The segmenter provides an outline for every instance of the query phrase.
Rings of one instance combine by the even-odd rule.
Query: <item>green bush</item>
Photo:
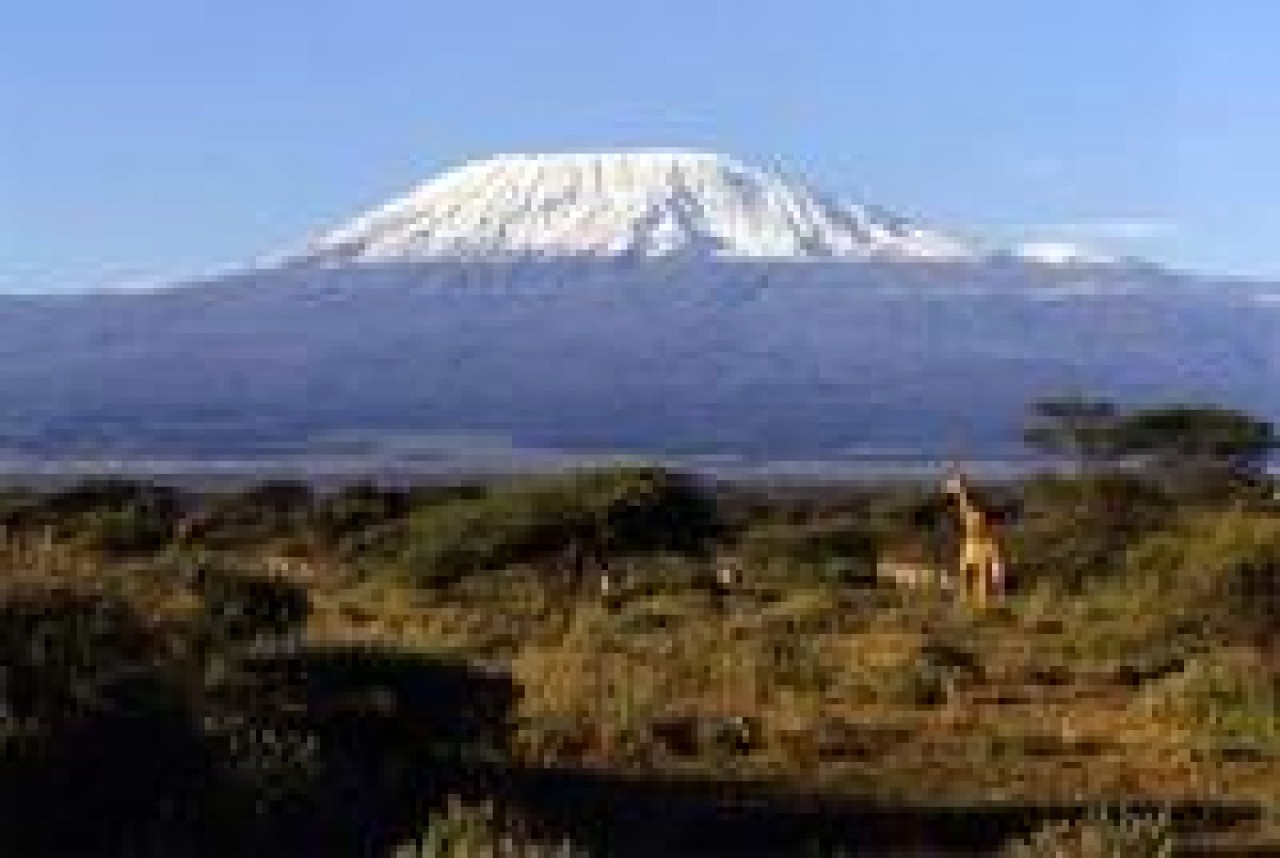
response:
[[[653,468],[619,468],[519,483],[494,489],[481,497],[452,500],[417,512],[411,517],[403,563],[418,580],[439,582],[452,580],[472,572],[545,559],[570,550],[594,560],[660,552],[692,552],[700,550],[716,529],[714,504],[686,478]]]
[[[172,538],[175,518],[171,513],[140,504],[133,504],[118,508],[107,508],[83,515],[77,520],[74,542],[85,548],[105,555],[122,556],[157,552],[168,546]]]
[[[7,491],[0,495],[0,526],[9,532],[43,533],[83,549],[111,557],[159,552],[169,544],[182,502],[180,493],[166,487],[119,480],[91,480],[62,490],[46,493]]]
[[[1182,621],[1198,620],[1206,630],[1227,640],[1273,639],[1280,634],[1280,519],[1270,516],[1233,511],[1197,514],[1176,526],[1153,534],[1135,545],[1126,557],[1123,567],[1131,581],[1144,581]]]
[[[873,574],[877,547],[876,540],[868,528],[852,522],[838,520],[796,523],[784,521],[766,521],[747,528],[739,535],[735,548],[737,555],[746,566],[759,569],[780,568],[833,583],[844,583],[868,578]]]
[[[551,515],[541,513],[532,497],[524,495],[507,495],[449,502],[414,515],[410,523],[404,561],[413,576],[426,583],[443,583],[477,570],[502,567],[532,555],[547,552],[561,537],[557,532],[563,525]]]
[[[206,499],[203,507],[195,517],[201,522],[195,537],[204,544],[216,548],[229,548],[263,544],[275,540],[309,533],[313,527],[314,499],[311,489],[304,484],[288,481],[269,481],[237,493],[218,495]]]
[[[1102,474],[1075,478],[1047,477],[1031,481],[1024,489],[1021,514],[1007,535],[1010,563],[1023,582],[1045,582],[1071,590],[1079,590],[1092,580],[1112,576],[1123,570],[1122,558],[1131,547],[1170,520],[1175,510],[1169,498],[1151,483],[1133,474]]]
[[[313,517],[313,525],[317,532],[331,543],[339,543],[345,540],[356,538],[362,533],[399,519],[406,514],[409,508],[410,499],[407,492],[389,489],[383,489],[371,484],[356,484],[342,489],[316,501]]]
[[[71,487],[43,495],[39,501],[40,505],[51,517],[59,519],[102,510],[138,506],[156,509],[170,509],[176,505],[178,498],[177,492],[164,486],[113,479],[94,479],[81,482]]]

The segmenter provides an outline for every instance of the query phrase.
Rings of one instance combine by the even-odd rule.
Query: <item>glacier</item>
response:
[[[863,259],[867,258],[958,259],[976,255],[964,242],[918,226],[877,207],[838,202],[777,169],[765,172],[723,155],[672,150],[586,154],[506,155],[466,164],[307,243],[291,260],[299,264],[337,265],[361,261],[558,259],[563,258],[674,258]]]

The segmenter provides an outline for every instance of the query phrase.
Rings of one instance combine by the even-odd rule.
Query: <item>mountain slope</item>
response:
[[[840,205],[799,183],[719,156],[649,151],[607,155],[502,157],[457,170],[312,242],[277,266],[146,293],[0,298],[0,451],[217,454],[351,444],[455,450],[480,444],[585,451],[734,453],[763,458],[823,458],[873,450],[928,455],[1019,453],[1019,424],[1029,402],[1049,394],[1082,393],[1133,402],[1210,401],[1280,417],[1280,286],[1183,276],[1056,246],[989,255],[874,208]]]
[[[215,453],[308,446],[337,439],[381,443],[413,436],[442,446],[490,443],[569,449],[738,453],[767,458],[823,457],[872,448],[940,455],[1016,452],[1019,421],[1027,403],[1039,396],[1079,391],[1137,401],[1216,401],[1280,417],[1280,289],[1146,273],[1122,279],[1022,264],[655,264],[622,267],[596,262],[547,262],[536,266],[450,263],[382,264],[260,272],[165,292],[0,301],[0,444],[53,454],[78,449]]]

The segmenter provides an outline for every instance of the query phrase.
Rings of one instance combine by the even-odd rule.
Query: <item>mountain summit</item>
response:
[[[976,255],[966,244],[874,207],[843,204],[778,171],[758,169],[720,154],[664,150],[591,154],[509,155],[468,163],[312,241],[291,261],[322,265],[364,261],[461,260],[480,261],[580,258],[644,258],[957,260]]]

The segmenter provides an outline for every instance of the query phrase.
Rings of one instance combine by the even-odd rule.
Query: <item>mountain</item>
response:
[[[757,171],[718,155],[658,152],[560,156],[507,156],[466,166],[250,271],[150,292],[0,298],[0,448],[58,457],[85,451],[134,456],[308,450],[409,453],[442,461],[461,452],[504,448],[743,455],[765,459],[820,459],[873,451],[923,455],[1008,455],[1019,451],[1019,420],[1030,400],[1075,391],[1133,402],[1212,401],[1280,418],[1280,285],[1187,275],[1076,252],[988,252],[872,207],[839,203],[776,171]]]
[[[309,243],[294,261],[305,264],[341,265],[353,262],[453,260],[480,261],[581,258],[604,259],[780,259],[801,260],[887,258],[908,259],[964,259],[975,254],[962,243],[874,207],[840,204],[778,171],[762,171],[721,155],[673,151],[592,154],[502,156],[465,165]]]

